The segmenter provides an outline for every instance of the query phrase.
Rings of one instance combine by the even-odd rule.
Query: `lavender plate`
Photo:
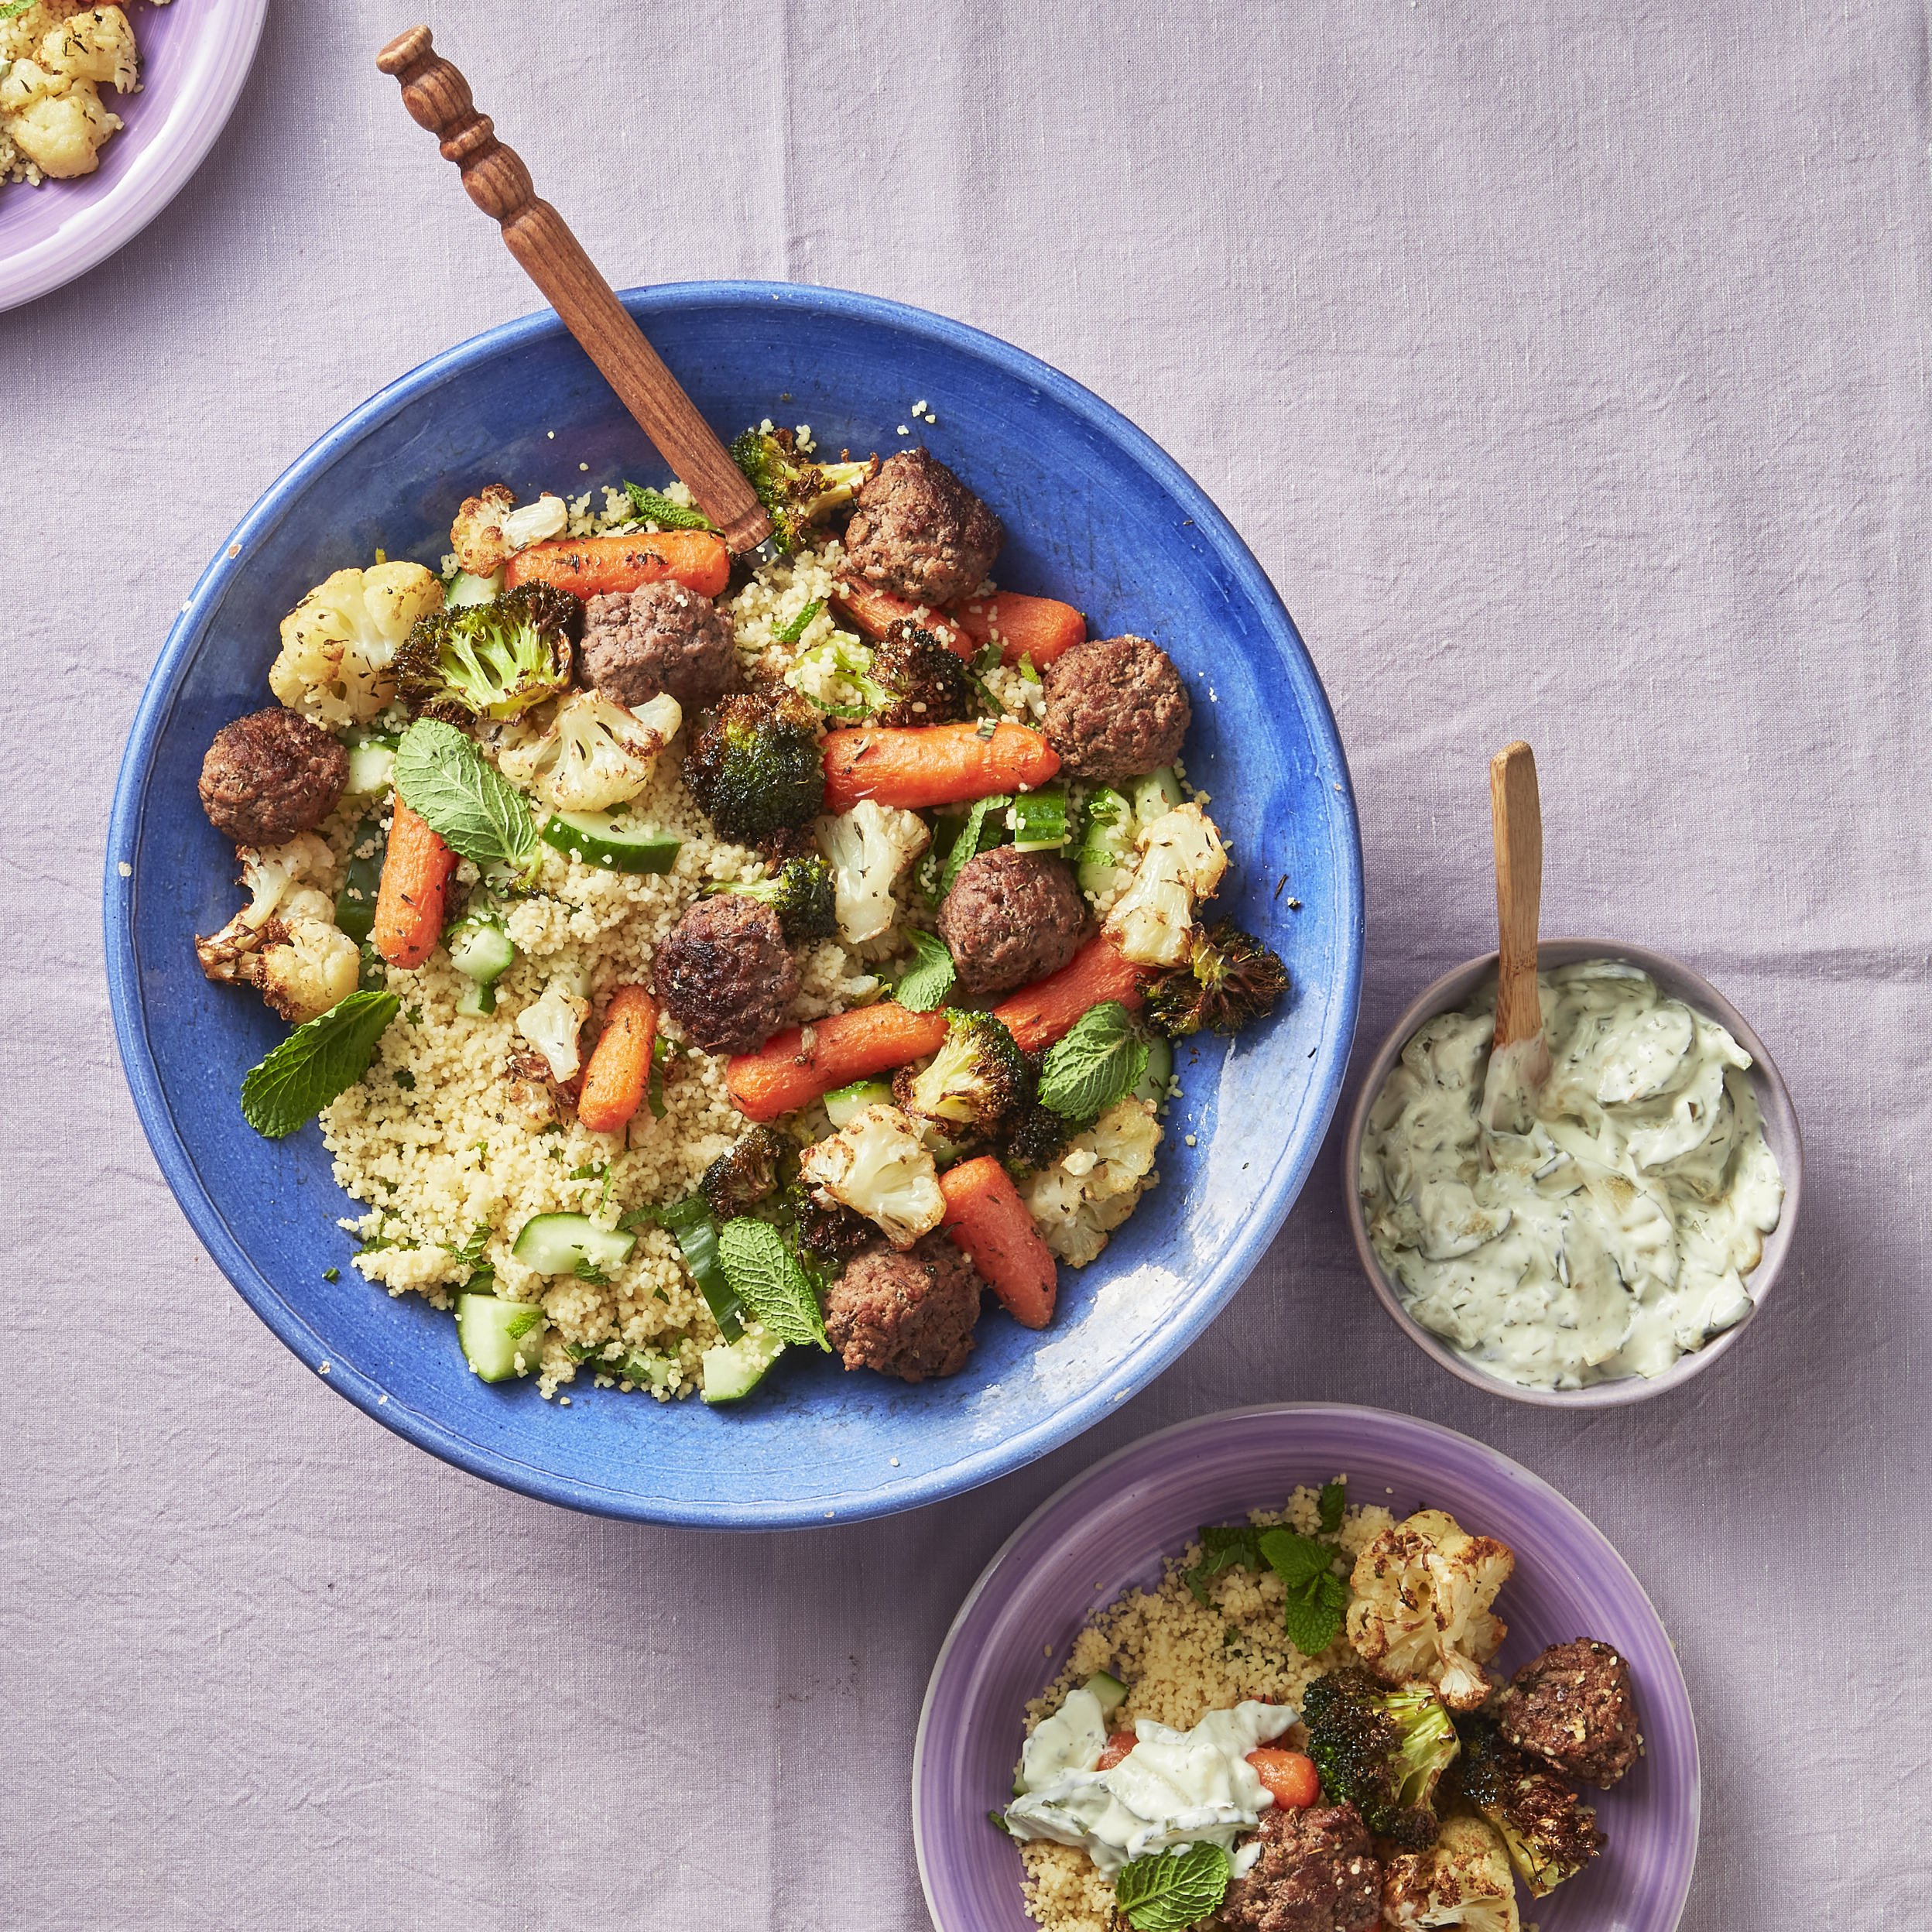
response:
[[[1468,1530],[1501,1538],[1516,1553],[1516,1568],[1496,1605],[1509,1629],[1495,1665],[1512,1671],[1548,1644],[1588,1636],[1612,1642],[1630,1663],[1646,1754],[1612,1791],[1588,1795],[1610,1844],[1585,1872],[1541,1901],[1518,1900],[1542,1932],[1673,1932],[1680,1920],[1694,1861],[1700,1812],[1697,1754],[1687,1690],[1663,1628],[1642,1587],[1602,1534],[1561,1495],[1502,1454],[1451,1430],[1399,1414],[1341,1405],[1288,1404],[1219,1412],[1154,1434],[1099,1462],[1050,1499],[1006,1541],[961,1607],[935,1663],[920,1719],[913,1760],[912,1805],[916,1850],[930,1911],[939,1932],[1032,1932],[1022,1907],[1018,1852],[985,1817],[1007,1799],[1023,1738],[1022,1707],[1057,1674],[1086,1614],[1132,1588],[1150,1586],[1200,1523],[1239,1519],[1250,1507],[1278,1506],[1292,1487],[1348,1473],[1354,1501],[1382,1502],[1401,1516],[1424,1504],[1448,1510]]]
[[[199,166],[227,122],[253,62],[268,0],[174,0],[165,8],[139,5],[128,9],[142,58],[142,90],[124,101],[108,89],[105,102],[126,124],[104,147],[98,172],[73,181],[0,187],[0,312],[35,299],[84,274],[130,239],[161,211]]]

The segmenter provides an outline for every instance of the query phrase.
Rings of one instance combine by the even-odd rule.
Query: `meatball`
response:
[[[737,683],[733,619],[704,595],[673,581],[663,580],[629,591],[594,595],[588,600],[579,656],[581,677],[618,704],[632,708],[666,692],[688,711],[712,705]]]
[[[785,1009],[798,989],[798,974],[774,910],[741,894],[729,893],[698,900],[657,948],[653,989],[693,1043],[703,1052],[722,1054],[754,1052],[783,1023]]]
[[[1047,975],[1067,964],[1078,950],[1086,919],[1085,904],[1066,865],[1048,852],[1023,852],[1008,845],[978,855],[965,863],[937,913],[937,928],[956,961],[961,993],[971,999],[1003,992]]]
[[[200,797],[211,822],[241,846],[275,847],[317,826],[336,807],[347,782],[348,755],[334,736],[293,711],[274,705],[236,720],[218,731],[205,757],[199,782]]]
[[[1262,1816],[1259,1833],[1261,1855],[1248,1875],[1231,1883],[1219,1913],[1220,1923],[1233,1932],[1354,1932],[1373,1925],[1379,1917],[1382,1875],[1365,1823],[1353,1803],[1337,1807],[1269,1810]]]
[[[859,490],[845,536],[844,574],[896,595],[933,606],[946,604],[977,590],[1003,543],[1003,531],[995,514],[948,468],[921,447],[897,453]]]
[[[1132,635],[1082,642],[1070,648],[1044,670],[1043,682],[1047,702],[1042,726],[1067,776],[1110,783],[1146,774],[1175,761],[1190,721],[1192,707],[1179,673],[1166,653],[1149,640]]]
[[[1640,1744],[1628,1664],[1611,1646],[1593,1639],[1551,1646],[1516,1673],[1497,1709],[1498,1725],[1506,1741],[1541,1758],[1571,1779],[1610,1788],[1636,1759]]]
[[[853,1255],[830,1291],[826,1309],[827,1336],[848,1370],[864,1365],[913,1383],[957,1372],[973,1347],[972,1330],[979,1311],[981,1283],[970,1263],[948,1235],[934,1231],[902,1253],[882,1240],[873,1240]]]

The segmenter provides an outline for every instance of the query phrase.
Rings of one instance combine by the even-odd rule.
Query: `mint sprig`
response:
[[[1314,1656],[1327,1649],[1341,1631],[1349,1598],[1348,1586],[1331,1568],[1338,1553],[1336,1545],[1307,1538],[1283,1527],[1264,1531],[1257,1540],[1260,1553],[1281,1580],[1285,1589],[1284,1627],[1290,1641],[1305,1655]]]
[[[1067,1119],[1085,1120],[1097,1118],[1132,1091],[1145,1071],[1149,1053],[1148,1043],[1139,1036],[1123,1004],[1108,1001],[1090,1009],[1046,1056],[1038,1086],[1039,1102]]]
[[[742,1216],[726,1222],[718,1237],[718,1259],[731,1287],[769,1333],[780,1341],[830,1350],[822,1314],[809,1279],[776,1228],[764,1221]]]
[[[1226,1895],[1232,1868],[1227,1852],[1212,1843],[1197,1843],[1183,1851],[1154,1852],[1130,1861],[1115,1878],[1116,1906],[1136,1932],[1183,1932],[1218,1909]]]
[[[464,732],[440,720],[423,718],[409,726],[396,750],[393,775],[396,788],[405,803],[456,852],[483,868],[503,866],[528,877],[535,872],[543,848],[534,817],[523,795],[497,772]]]
[[[966,863],[984,849],[990,849],[1001,843],[1005,836],[1005,815],[1013,803],[1011,796],[997,795],[975,801],[950,851],[940,882],[940,897],[949,893]],[[995,820],[989,828],[986,821],[990,816]]]
[[[941,940],[920,929],[912,928],[908,930],[915,954],[914,961],[898,981],[895,993],[898,1003],[909,1009],[922,1012],[934,1010],[943,1004],[955,980],[957,971],[949,950]]]
[[[358,992],[349,995],[329,1011],[298,1027],[245,1076],[241,1109],[249,1125],[266,1138],[281,1138],[294,1131],[365,1074],[380,1036],[400,1009],[400,999],[390,992]]]

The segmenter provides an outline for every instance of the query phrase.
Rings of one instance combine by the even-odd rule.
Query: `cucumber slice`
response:
[[[784,1349],[785,1344],[771,1338],[747,1334],[732,1342],[717,1345],[704,1351],[701,1358],[704,1381],[701,1399],[709,1406],[741,1399],[755,1389]]]
[[[1184,801],[1179,781],[1171,768],[1162,767],[1133,781],[1131,790],[1133,812],[1138,827],[1143,827],[1180,806]]]
[[[1108,1673],[1095,1673],[1087,1681],[1084,1687],[1096,1697],[1104,1716],[1109,1716],[1125,1703],[1129,1694],[1127,1685]]]
[[[1168,1098],[1167,1090],[1173,1075],[1173,1057],[1170,1043],[1163,1036],[1155,1035],[1148,1037],[1148,1059],[1142,1076],[1132,1091],[1132,1097],[1158,1107],[1165,1104]]]
[[[540,1331],[545,1319],[542,1309],[534,1305],[504,1300],[488,1294],[465,1293],[457,1297],[456,1316],[459,1341],[466,1358],[481,1380],[495,1383],[529,1371],[536,1365],[536,1331]]]
[[[1069,836],[1065,787],[1056,783],[1031,793],[1016,795],[1012,808],[1015,848],[1023,851],[1056,849],[1067,844]]]
[[[492,602],[501,591],[502,572],[485,577],[458,570],[451,580],[445,594],[445,608],[454,609],[475,607]]]
[[[466,977],[485,986],[490,986],[513,964],[516,952],[504,928],[493,920],[485,917],[469,917],[456,923],[444,936],[452,967]]]
[[[348,772],[343,796],[358,796],[386,790],[392,786],[395,752],[400,741],[398,736],[379,736],[368,738],[349,748]]]
[[[556,1212],[538,1215],[523,1225],[511,1250],[514,1257],[537,1272],[546,1275],[570,1275],[585,1264],[606,1270],[625,1261],[635,1242],[635,1233],[604,1228],[579,1213]]]
[[[718,1230],[701,1193],[660,1210],[657,1218],[678,1242],[683,1262],[701,1291],[727,1343],[735,1343],[743,1334],[743,1303],[724,1272],[719,1255]]]
[[[889,1083],[875,1079],[862,1079],[825,1094],[823,1103],[835,1129],[841,1128],[868,1105],[893,1105],[892,1089]]]
[[[629,820],[601,813],[556,813],[540,828],[544,842],[582,863],[618,872],[663,874],[673,870],[683,841],[675,836]]]
[[[485,1017],[494,1015],[497,1006],[497,995],[494,983],[468,980],[457,1002],[455,1010],[461,1016]]]
[[[352,855],[372,841],[375,849],[368,858],[351,856],[347,866],[343,886],[335,906],[334,922],[338,930],[359,945],[369,939],[372,930],[386,837],[376,819],[365,818],[357,825],[349,849]]]

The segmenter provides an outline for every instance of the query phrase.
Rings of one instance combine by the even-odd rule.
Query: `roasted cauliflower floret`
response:
[[[68,82],[84,80],[98,86],[111,84],[123,94],[136,91],[139,84],[139,58],[134,33],[124,12],[118,6],[106,5],[77,12],[48,33],[39,46],[39,65]]]
[[[1515,1902],[1514,1875],[1501,1838],[1483,1819],[1464,1814],[1444,1821],[1435,1844],[1427,1850],[1399,1854],[1386,1864],[1382,1896],[1382,1923],[1398,1928],[1464,1927],[1471,1932],[1519,1932],[1519,1920]]]
[[[1163,1134],[1151,1105],[1131,1097],[1118,1103],[1090,1129],[1074,1136],[1052,1165],[1036,1173],[1022,1187],[1023,1198],[1050,1249],[1059,1259],[1076,1266],[1086,1265],[1104,1249],[1111,1232],[1129,1218],[1146,1188],[1154,1184],[1153,1163]]]
[[[916,1124],[896,1107],[877,1103],[863,1108],[837,1132],[807,1149],[800,1164],[800,1179],[820,1207],[846,1206],[874,1221],[897,1249],[908,1249],[940,1223],[945,1209],[932,1153],[923,1144]]]
[[[498,762],[503,774],[560,811],[584,812],[604,810],[635,796],[650,783],[658,755],[680,727],[683,714],[675,699],[661,694],[632,712],[592,690],[574,693],[559,706],[550,726],[535,741],[501,752]]]
[[[1494,1539],[1468,1536],[1445,1512],[1424,1509],[1384,1532],[1358,1553],[1350,1581],[1354,1596],[1347,1614],[1347,1634],[1354,1649],[1385,1682],[1426,1679],[1452,1710],[1467,1712],[1481,1707],[1492,1687],[1481,1665],[1493,1655],[1506,1632],[1488,1608],[1513,1568],[1513,1553]]]
[[[216,982],[252,985],[281,1016],[296,1025],[321,1015],[357,988],[359,967],[358,948],[333,924],[333,901],[318,882],[331,875],[332,861],[327,846],[316,835],[308,833],[268,851],[242,850],[242,882],[251,892],[251,903],[216,934],[195,940],[196,953],[207,978]]]
[[[440,582],[421,564],[397,562],[337,571],[306,596],[281,625],[282,649],[269,671],[269,685],[278,700],[325,728],[334,730],[373,719],[395,697],[392,660],[416,621],[442,608],[444,593]]]
[[[462,570],[478,577],[493,577],[518,549],[565,533],[568,522],[567,507],[561,498],[546,492],[534,503],[518,509],[514,493],[505,485],[495,483],[462,503],[451,526],[451,547]]]
[[[879,937],[892,929],[899,913],[892,889],[899,875],[926,848],[931,837],[927,825],[913,812],[865,800],[845,814],[817,818],[812,827],[820,849],[833,868],[837,916],[841,937],[854,944]]]
[[[519,1015],[516,1025],[518,1033],[535,1049],[547,1064],[551,1077],[560,1084],[574,1078],[581,1068],[580,1031],[590,1012],[590,1002],[575,992],[574,980],[567,975],[552,978],[542,996]]]
[[[84,78],[70,80],[50,73],[33,60],[16,60],[0,83],[0,122],[15,149],[45,176],[54,179],[71,179],[93,173],[98,166],[98,150],[124,123],[102,104],[94,82]]]
[[[1215,892],[1226,868],[1226,857],[1217,829],[1197,803],[1179,806],[1153,820],[1141,831],[1136,842],[1139,855],[1132,877],[1106,920],[1104,932],[1125,957],[1138,963],[1172,968],[1190,958],[1195,905]]]

